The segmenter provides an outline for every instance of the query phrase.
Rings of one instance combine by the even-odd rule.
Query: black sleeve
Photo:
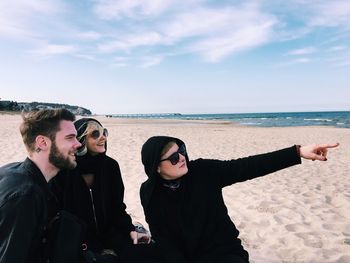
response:
[[[114,172],[113,177],[113,197],[115,201],[114,204],[114,210],[113,214],[114,220],[118,229],[120,229],[121,232],[126,233],[130,233],[130,232],[135,230],[135,227],[133,226],[131,218],[129,214],[127,214],[126,210],[126,206],[124,202],[124,187],[119,166],[117,162],[115,162]]]
[[[301,159],[297,152],[296,146],[291,147],[268,153],[227,161],[215,160],[197,160],[203,162],[205,171],[209,171],[210,175],[214,175],[220,187],[224,187],[234,183],[241,182],[258,177],[301,163]]]
[[[36,200],[32,195],[25,195],[23,196],[19,196],[12,198],[4,203],[0,208],[0,262],[7,263],[17,262],[15,263],[27,262],[29,255],[33,253],[30,249],[33,249],[32,244],[34,238],[37,234],[39,225],[38,218],[35,207],[37,205]]]

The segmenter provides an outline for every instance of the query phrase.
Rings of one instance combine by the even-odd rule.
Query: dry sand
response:
[[[320,127],[256,128],[250,127],[243,127],[223,122],[117,119],[97,117],[109,129],[108,154],[117,160],[121,167],[125,188],[125,201],[128,211],[134,220],[145,224],[142,208],[139,199],[139,186],[146,179],[140,159],[140,148],[147,138],[154,135],[168,135],[178,137],[185,141],[190,159],[203,158],[230,159],[267,152],[297,144],[338,142],[342,145],[336,149],[330,150],[328,162],[314,162],[303,159],[303,164],[256,179],[224,188],[225,200],[231,217],[239,230],[245,248],[249,251],[252,263],[290,263],[294,262],[317,263],[350,263],[350,129]],[[18,129],[21,119],[19,115],[0,115],[0,143],[1,147],[0,166],[10,162],[22,160],[27,156]]]

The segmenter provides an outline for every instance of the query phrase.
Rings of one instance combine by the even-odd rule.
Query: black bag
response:
[[[53,263],[78,263],[83,261],[83,250],[86,249],[86,244],[84,247],[83,240],[83,236],[85,228],[81,221],[76,217],[68,212],[63,210],[58,212],[54,218],[50,222],[47,229],[47,236],[46,234],[47,243],[46,250],[48,262]]]

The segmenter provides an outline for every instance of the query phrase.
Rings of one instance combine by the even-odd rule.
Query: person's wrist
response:
[[[301,157],[301,150],[300,152],[301,145],[294,145],[296,146],[296,150],[299,157]]]

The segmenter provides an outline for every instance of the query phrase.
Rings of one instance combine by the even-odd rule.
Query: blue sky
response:
[[[0,99],[5,100],[55,102],[83,106],[98,114],[129,113],[217,113],[340,110],[350,110],[350,0],[304,0],[216,1],[194,0],[179,1],[171,0],[66,0],[0,0]]]

